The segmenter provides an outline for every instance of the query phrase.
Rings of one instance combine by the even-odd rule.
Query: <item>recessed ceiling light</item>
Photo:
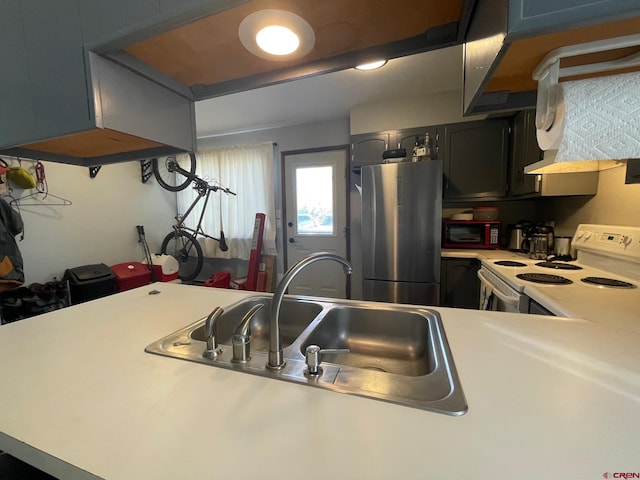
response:
[[[238,34],[243,46],[253,54],[262,58],[278,61],[286,61],[303,57],[313,49],[315,42],[315,35],[312,27],[301,17],[288,11],[273,9],[267,9],[255,12],[244,18],[238,27]],[[277,38],[274,44],[270,44],[265,38]]]
[[[289,28],[277,25],[271,25],[260,30],[256,35],[256,42],[261,49],[270,54],[275,55],[287,55],[292,53],[297,50],[300,44],[298,36]]]
[[[380,60],[360,65],[357,65],[355,68],[359,70],[365,71],[377,69],[383,66],[387,63],[387,60]]]

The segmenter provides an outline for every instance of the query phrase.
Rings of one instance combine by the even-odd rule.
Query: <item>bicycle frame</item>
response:
[[[235,193],[224,187],[210,185],[204,180],[184,169],[176,162],[170,165],[174,171],[186,177],[191,181],[195,183],[195,188],[198,193],[198,195],[187,210],[183,215],[177,215],[175,218],[178,223],[172,227],[177,232],[181,230],[192,233],[196,239],[198,235],[220,242],[220,239],[212,236],[205,233],[201,226],[209,199],[211,192],[216,192],[220,190],[225,193],[235,195]],[[205,202],[202,209],[197,225],[195,229],[185,226],[184,223],[192,211],[204,196]]]
[[[196,177],[198,196],[194,200],[187,210],[183,215],[177,215],[175,218],[178,223],[172,227],[176,230],[174,231],[185,230],[191,233],[196,237],[199,235],[219,242],[219,239],[205,233],[201,226],[209,199],[211,192],[216,192],[220,188],[216,186],[210,186],[204,181]],[[185,226],[184,223],[190,214],[204,196],[205,200],[197,225],[195,229]]]

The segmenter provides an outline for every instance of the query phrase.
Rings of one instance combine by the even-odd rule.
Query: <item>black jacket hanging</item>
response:
[[[0,290],[16,287],[24,283],[23,259],[14,236],[22,232],[23,228],[23,222],[20,214],[11,207],[4,199],[0,198]]]

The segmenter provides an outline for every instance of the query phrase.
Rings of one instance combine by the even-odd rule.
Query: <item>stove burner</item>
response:
[[[601,277],[586,277],[581,279],[582,282],[595,285],[618,288],[636,288],[636,285],[631,283],[619,280],[609,278]]]
[[[539,262],[534,265],[539,266],[545,268],[550,268],[564,270],[580,270],[583,268],[574,264],[569,264],[564,262],[550,261],[546,261],[544,262]]]
[[[574,282],[566,278],[557,275],[553,275],[540,273],[524,273],[516,275],[518,279],[519,278],[523,280],[530,281],[534,283],[551,284],[570,284]]]
[[[527,264],[521,262],[508,260],[503,260],[499,261],[495,261],[494,264],[496,265],[514,267],[525,267],[526,265]]]

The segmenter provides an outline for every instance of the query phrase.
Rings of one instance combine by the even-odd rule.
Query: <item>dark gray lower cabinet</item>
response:
[[[441,285],[440,306],[473,309],[478,309],[479,305],[480,283],[477,274],[480,267],[480,262],[476,259],[452,258],[442,258],[441,265]]]
[[[56,478],[43,472],[38,469],[27,464],[18,459],[0,451],[0,479],[5,480],[22,480],[26,479],[33,480],[56,480]]]
[[[530,300],[529,303],[528,313],[531,314],[547,315],[552,316],[556,316],[553,313],[540,304],[533,300]]]

